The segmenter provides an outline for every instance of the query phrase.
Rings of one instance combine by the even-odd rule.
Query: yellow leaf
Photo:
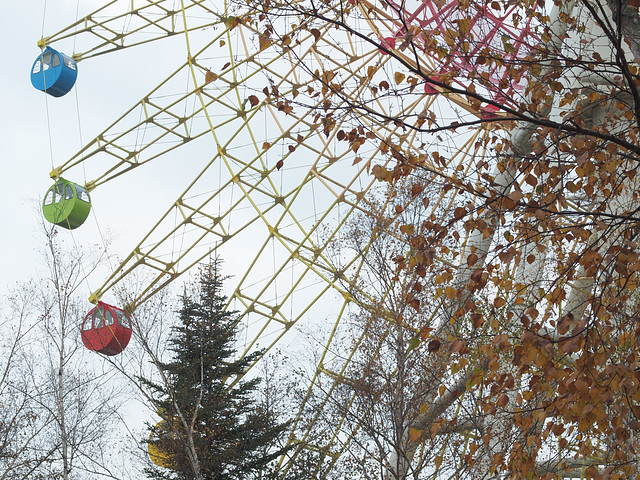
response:
[[[259,47],[260,51],[261,51],[267,48],[272,44],[272,40],[266,36],[262,35],[260,35],[259,40]]]
[[[414,226],[409,224],[410,225],[404,225],[400,226],[400,230],[402,234],[409,235],[413,235],[415,231],[415,227]]]
[[[470,18],[464,18],[457,21],[460,32],[464,35],[468,34],[470,31],[471,22]]]
[[[405,76],[404,74],[400,72],[396,72],[394,75],[394,79],[396,83],[396,84],[400,84],[405,78]]]

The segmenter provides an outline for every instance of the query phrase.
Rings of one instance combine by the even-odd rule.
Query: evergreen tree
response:
[[[154,479],[230,480],[256,477],[265,478],[269,464],[286,449],[275,446],[287,427],[287,423],[279,424],[272,414],[263,410],[254,397],[261,379],[237,382],[234,387],[228,388],[231,381],[244,374],[260,352],[234,360],[234,343],[237,330],[236,312],[225,311],[226,297],[222,295],[223,279],[220,274],[220,261],[216,258],[202,268],[197,289],[190,296],[186,290],[181,299],[178,325],[174,327],[169,347],[173,353],[172,361],[158,364],[163,380],[162,384],[142,380],[152,391],[160,414],[165,420],[151,428],[150,445],[166,468],[147,469],[147,477]]]

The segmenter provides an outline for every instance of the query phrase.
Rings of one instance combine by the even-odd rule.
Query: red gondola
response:
[[[129,318],[123,310],[99,301],[96,307],[91,310],[84,319],[82,327],[82,340],[85,346],[89,349],[110,356],[118,354],[122,352],[130,341],[132,331],[131,322]]]

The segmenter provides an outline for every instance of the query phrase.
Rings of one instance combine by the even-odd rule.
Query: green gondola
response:
[[[68,229],[74,229],[82,225],[90,213],[91,205],[90,197],[86,189],[77,184],[68,181],[62,178],[58,178],[56,182],[47,192],[43,201],[42,209],[45,219],[49,222]]]

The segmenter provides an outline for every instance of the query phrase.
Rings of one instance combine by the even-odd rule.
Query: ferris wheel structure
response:
[[[447,218],[457,207],[455,196],[444,185],[462,177],[473,178],[479,164],[492,163],[487,138],[501,134],[499,108],[513,108],[527,97],[527,77],[513,71],[508,59],[530,55],[538,39],[532,20],[512,7],[497,11],[485,2],[433,1],[383,2],[351,0],[335,10],[323,5],[311,21],[303,2],[286,3],[292,13],[271,26],[260,17],[260,5],[202,0],[113,1],[39,42],[42,48],[73,38],[81,50],[71,56],[78,62],[99,62],[102,55],[153,42],[176,42],[184,51],[184,59],[169,76],[50,174],[53,179],[70,178],[82,168],[86,190],[110,189],[120,178],[153,171],[157,159],[168,159],[177,176],[190,176],[178,198],[160,198],[155,224],[90,297],[94,303],[125,286],[133,274],[145,279],[139,289],[125,291],[127,308],[130,312],[210,255],[235,256],[244,270],[232,272],[234,288],[228,299],[249,337],[245,353],[284,342],[293,328],[313,319],[328,322],[331,326],[304,400],[308,401],[315,384],[325,385],[323,405],[339,385],[347,383],[366,340],[364,333],[345,355],[333,355],[338,334],[354,308],[377,301],[360,277],[368,265],[369,248],[385,236],[400,245],[407,240],[400,227],[400,216],[417,204],[425,205],[426,217]],[[332,435],[319,442],[309,436],[315,421],[302,406],[290,440],[300,446],[279,466],[286,474],[295,456],[306,450],[319,455],[318,474],[326,476],[358,430],[339,421]],[[436,186],[428,203],[408,180],[406,195],[390,194],[371,172],[394,168],[392,150],[421,159],[422,183]],[[463,266],[469,255],[488,251],[493,239],[469,233],[459,241],[457,259]],[[464,119],[468,126],[445,139],[422,129],[425,111],[439,110],[441,117],[425,119],[441,127]],[[355,227],[366,223],[371,220],[371,229],[359,239],[360,250],[344,248]],[[433,41],[443,54],[433,57],[417,55],[410,45]],[[409,87],[401,86],[397,77],[409,68],[424,73]],[[347,35],[335,28],[348,18],[362,35]],[[535,275],[544,259],[537,257],[529,268],[514,275]],[[181,151],[199,156],[184,173]],[[437,318],[455,307],[440,302],[432,315]],[[504,186],[509,189],[515,180],[503,171]],[[462,94],[477,83],[477,95]],[[460,277],[473,275],[469,269],[460,268]],[[459,408],[461,399],[441,409]],[[415,27],[431,35],[414,36]],[[465,35],[451,36],[452,28]]]

